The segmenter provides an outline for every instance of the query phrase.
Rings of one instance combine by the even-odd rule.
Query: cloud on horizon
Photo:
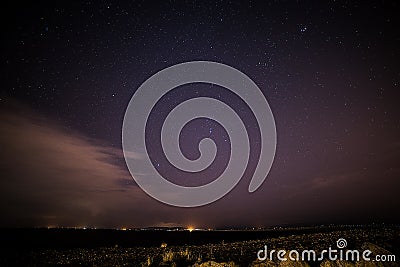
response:
[[[136,185],[127,170],[121,163],[122,154],[120,150],[109,146],[104,142],[86,137],[80,134],[64,128],[55,122],[17,103],[13,103],[12,108],[0,109],[0,142],[2,151],[0,167],[2,174],[0,181],[0,188],[1,197],[0,212],[4,218],[0,224],[4,226],[35,226],[57,225],[62,226],[81,225],[104,226],[121,224],[123,221],[141,224],[141,218],[132,219],[136,209],[145,203],[152,202]],[[120,216],[115,216],[115,210],[121,211]],[[136,153],[131,152],[130,156],[139,157]]]
[[[374,165],[367,169],[362,169],[351,164],[343,165],[340,171],[333,172],[329,170],[293,176],[286,176],[281,169],[275,167],[262,187],[252,195],[247,192],[248,184],[244,178],[236,188],[222,199],[210,205],[198,208],[188,209],[167,206],[146,195],[134,182],[124,163],[121,149],[110,146],[104,141],[86,137],[82,134],[65,128],[59,123],[16,102],[8,101],[7,107],[3,100],[0,104],[0,168],[1,172],[0,185],[0,213],[2,217],[0,227],[60,226],[127,227],[158,226],[185,226],[192,225],[202,227],[247,226],[251,225],[259,226],[301,223],[335,222],[389,220],[398,220],[398,206],[396,201],[400,184],[399,171],[396,164],[399,153],[398,145],[382,148]],[[143,156],[130,151],[129,157]]]

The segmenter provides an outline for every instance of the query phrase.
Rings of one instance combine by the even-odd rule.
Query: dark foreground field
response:
[[[342,227],[321,227],[291,228],[259,231],[251,230],[197,231],[131,230],[57,229],[0,229],[3,245],[0,255],[0,266],[326,266],[399,266],[400,252],[400,227],[394,226]],[[341,238],[346,239],[347,243],[346,249],[371,250],[374,255],[382,254],[395,256],[396,261],[387,262],[337,261],[322,261],[284,262],[275,260],[261,262],[257,261],[257,252],[266,245],[271,249],[297,250],[312,249],[318,251],[331,247],[336,249],[336,241]]]

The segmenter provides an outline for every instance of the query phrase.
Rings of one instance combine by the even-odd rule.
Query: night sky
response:
[[[77,3],[46,2],[3,4],[1,11],[2,39],[1,43],[0,132],[0,202],[1,226],[69,226],[124,227],[162,226],[229,227],[335,223],[400,223],[399,191],[400,187],[400,111],[399,107],[400,57],[399,4],[394,1],[368,3],[330,2],[216,1],[127,1],[123,3],[88,1]],[[247,189],[257,162],[258,129],[250,110],[236,97],[223,88],[206,84],[190,84],[175,89],[163,97],[149,117],[151,151],[156,167],[175,183],[188,186],[198,186],[214,180],[224,169],[230,156],[229,134],[213,120],[199,119],[186,126],[181,133],[182,151],[189,159],[198,157],[197,142],[205,137],[213,138],[218,147],[217,158],[209,169],[192,177],[169,166],[157,141],[157,131],[170,109],[181,101],[200,96],[211,96],[232,105],[244,118],[254,148],[248,168],[240,182],[227,196],[209,205],[196,208],[171,207],[150,197],[137,186],[127,169],[122,152],[121,135],[124,113],[131,98],[139,86],[152,75],[169,66],[194,60],[213,61],[229,65],[245,73],[259,86],[269,103],[275,118],[278,139],[275,160],[268,177],[256,192],[250,194]]]

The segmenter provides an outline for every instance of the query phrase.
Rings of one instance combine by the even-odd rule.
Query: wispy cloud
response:
[[[0,211],[5,219],[1,222],[6,225],[22,225],[26,222],[34,220],[36,224],[41,225],[50,223],[71,225],[102,223],[98,218],[106,216],[110,211],[125,205],[129,209],[121,209],[132,211],[132,202],[136,206],[138,202],[149,201],[146,195],[137,187],[129,173],[121,163],[122,154],[120,150],[109,146],[103,141],[88,138],[78,133],[66,129],[57,123],[22,106],[14,103],[14,108],[0,110],[0,128],[1,160],[0,167],[2,173],[0,183],[1,198]],[[132,152],[132,156],[139,156]]]

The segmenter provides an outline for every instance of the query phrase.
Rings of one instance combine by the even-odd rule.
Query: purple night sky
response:
[[[340,2],[318,3],[260,1],[240,4],[228,1],[161,1],[157,4],[146,1],[127,1],[123,3],[82,1],[79,5],[54,2],[17,5],[2,8],[2,39],[0,103],[0,200],[1,227],[63,226],[126,227],[163,226],[230,227],[341,223],[400,223],[399,191],[400,187],[400,111],[399,106],[400,58],[399,3],[387,1],[373,4]],[[250,194],[247,189],[257,161],[260,138],[254,115],[237,97],[223,88],[206,84],[190,84],[175,89],[163,97],[149,118],[150,153],[158,170],[175,183],[188,186],[198,186],[214,180],[224,169],[230,156],[230,146],[228,133],[213,120],[199,119],[188,124],[181,133],[181,149],[190,158],[198,157],[197,142],[204,137],[211,137],[218,146],[217,158],[208,169],[193,176],[170,166],[160,147],[159,130],[171,107],[187,99],[202,96],[210,96],[230,104],[245,122],[253,149],[248,168],[240,182],[228,195],[212,204],[196,208],[177,208],[160,203],[146,194],[138,187],[128,171],[122,154],[121,133],[125,110],[136,89],[153,74],[175,64],[195,60],[215,61],[229,65],[245,73],[259,86],[269,103],[275,117],[278,139],[275,160],[267,179],[257,191]]]

